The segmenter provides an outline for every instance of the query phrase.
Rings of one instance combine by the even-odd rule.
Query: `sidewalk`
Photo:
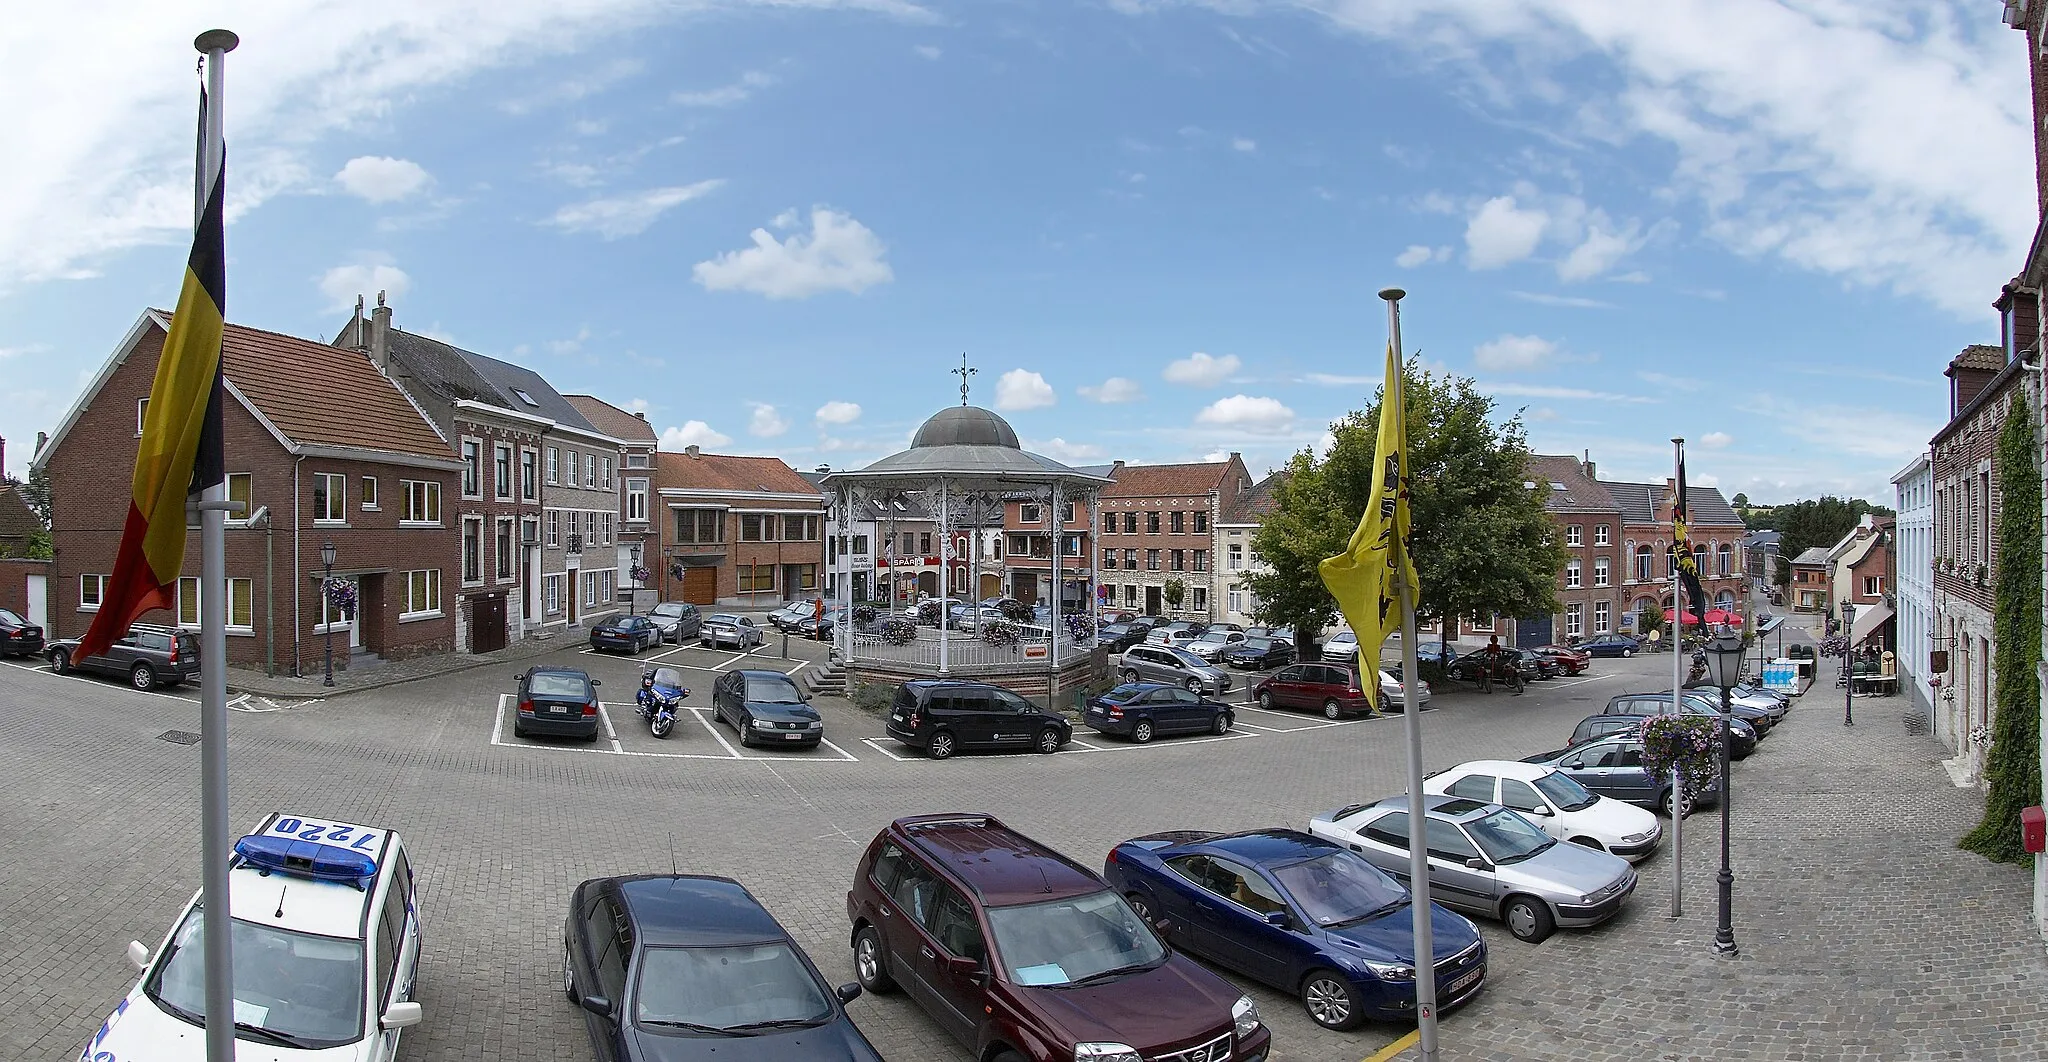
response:
[[[520,661],[584,644],[583,638],[572,638],[559,633],[509,644],[506,648],[485,654],[445,653],[392,661],[370,659],[353,662],[351,666],[334,670],[334,687],[325,687],[323,662],[316,657],[309,660],[303,676],[295,677],[284,671],[269,677],[259,670],[229,667],[226,682],[229,691],[279,700],[301,700],[322,699],[487,666]]]

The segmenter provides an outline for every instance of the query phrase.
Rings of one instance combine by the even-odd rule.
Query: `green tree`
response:
[[[1162,596],[1168,606],[1175,610],[1179,609],[1186,595],[1186,587],[1184,581],[1177,577],[1171,577],[1165,582],[1162,592]]]
[[[1830,495],[1776,506],[1769,515],[1770,527],[1781,534],[1780,551],[1784,557],[1795,558],[1806,549],[1818,546],[1832,546],[1850,532],[1866,514],[1892,515],[1892,509],[1858,498],[1844,499]]]
[[[39,465],[31,465],[27,481],[23,486],[22,493],[24,500],[47,528],[51,522],[51,490],[47,472]]]
[[[1750,507],[1750,502],[1745,492],[1738,492],[1733,497],[1731,503],[1735,508],[1741,509]]]
[[[2030,412],[2016,400],[2008,408],[1998,441],[1996,463],[2002,505],[1997,528],[1997,569],[1994,584],[1995,664],[1998,672],[1991,746],[1986,763],[1988,790],[1982,822],[1962,839],[1960,846],[1998,862],[2030,863],[2032,857],[2024,851],[2019,826],[2019,810],[2042,803],[2040,759],[2040,700],[2035,669],[2041,658],[2040,603],[2042,590],[2041,482],[2034,461],[2037,446]]]
[[[1550,614],[1557,609],[1554,590],[1567,553],[1543,504],[1549,490],[1528,486],[1529,450],[1519,414],[1496,426],[1493,400],[1478,391],[1472,379],[1424,372],[1412,361],[1406,369],[1414,559],[1422,586],[1417,618],[1425,622],[1446,617]],[[1302,635],[1318,630],[1337,616],[1335,605],[1320,581],[1317,562],[1343,551],[1370,498],[1380,410],[1379,395],[1370,406],[1332,424],[1333,446],[1320,462],[1307,448],[1290,460],[1286,482],[1275,491],[1276,507],[1253,537],[1252,546],[1271,568],[1244,580],[1259,600],[1261,620],[1292,624]]]

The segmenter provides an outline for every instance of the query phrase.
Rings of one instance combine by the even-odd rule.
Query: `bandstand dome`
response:
[[[1012,428],[1001,416],[985,408],[964,405],[944,408],[927,420],[913,436],[911,447],[916,448],[953,445],[992,446],[1020,449],[1018,437]]]
[[[999,414],[979,406],[949,406],[932,415],[914,434],[909,448],[878,460],[859,470],[829,474],[824,480],[829,486],[856,483],[874,484],[910,479],[943,477],[1025,484],[1062,483],[1076,490],[1108,484],[1108,478],[1083,473],[1053,459],[1024,451],[1013,428]]]

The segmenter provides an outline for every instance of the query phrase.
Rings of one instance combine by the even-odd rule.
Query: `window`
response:
[[[1583,545],[1583,526],[1578,524],[1567,525],[1565,540],[1568,547],[1578,547]]]
[[[1634,569],[1633,573],[1634,581],[1645,582],[1652,580],[1653,554],[1651,547],[1644,545],[1636,548]]]
[[[1185,533],[1185,513],[1179,511],[1171,512],[1169,521],[1170,533],[1179,534]]]
[[[1138,550],[1134,549],[1126,549],[1123,551],[1124,557],[1124,568],[1128,570],[1134,570],[1138,568]]]
[[[753,542],[765,541],[763,526],[764,522],[763,517],[757,514],[742,514],[741,519],[740,541]]]
[[[1594,562],[1594,569],[1593,586],[1598,587],[1606,587],[1610,585],[1610,560],[1605,557],[1597,557]]]
[[[1027,536],[1021,535],[1011,535],[1009,539],[1008,550],[1013,555],[1028,555],[1029,549],[1029,540]]]
[[[1138,515],[1134,512],[1127,512],[1123,514],[1123,532],[1127,534],[1135,534],[1138,530]]]
[[[1145,514],[1145,528],[1147,534],[1159,534],[1161,530],[1161,512],[1152,511]]]
[[[496,576],[500,581],[512,579],[514,572],[514,520],[510,517],[498,517],[496,521],[495,534],[495,568]]]
[[[520,497],[527,501],[537,500],[538,476],[538,455],[534,450],[523,448],[520,452]]]
[[[466,584],[479,583],[482,578],[482,517],[464,517],[462,523],[462,542],[461,581]]]
[[[1232,544],[1227,547],[1227,569],[1232,571],[1239,570],[1243,567],[1243,551],[1244,547],[1240,544]]]
[[[814,591],[818,588],[817,569],[817,564],[803,564],[795,566],[795,574],[797,589],[805,591]]]
[[[648,518],[648,496],[649,480],[645,478],[627,478],[626,483],[625,510],[625,520],[630,523],[644,523]]]
[[[642,452],[626,454],[625,463],[626,468],[650,468],[649,454]]]
[[[441,572],[437,569],[406,571],[403,575],[405,594],[400,620],[438,615],[440,611],[440,586]]]
[[[1204,612],[1208,609],[1207,592],[1207,587],[1197,586],[1191,589],[1191,606],[1194,611]]]
[[[1083,536],[1079,534],[1067,534],[1062,537],[1062,556],[1078,558],[1082,555]]]
[[[1065,502],[1062,508],[1062,526],[1069,525],[1075,522],[1076,512],[1074,502]]]
[[[1106,569],[1114,568],[1117,562],[1116,557],[1117,551],[1113,548],[1104,548],[1101,552],[1102,557],[1101,566]]]
[[[1726,577],[1731,575],[1733,558],[1732,547],[1728,544],[1721,544],[1717,552],[1717,572],[1719,576]]]
[[[511,445],[500,443],[494,445],[494,492],[497,499],[508,500],[513,497],[513,453]]]
[[[1146,569],[1155,571],[1160,570],[1160,557],[1161,551],[1158,549],[1147,549],[1145,552]]]
[[[1194,532],[1198,534],[1204,534],[1209,532],[1209,514],[1205,511],[1197,511],[1194,515]]]
[[[869,536],[865,534],[854,534],[852,538],[852,553],[856,555],[867,555],[869,551]]]
[[[1101,517],[1102,533],[1106,535],[1112,535],[1117,533],[1117,519],[1116,514],[1104,512]]]
[[[1135,584],[1126,584],[1124,588],[1124,603],[1127,608],[1132,608],[1136,607],[1138,599],[1138,586]]]
[[[538,518],[529,516],[519,518],[521,548],[535,544],[538,540]]]
[[[226,520],[231,523],[245,522],[254,510],[251,501],[252,476],[250,473],[226,473],[227,500],[241,506],[239,512],[231,510],[226,514]]]
[[[346,520],[345,503],[345,476],[334,473],[315,473],[312,479],[313,495],[313,518],[316,523],[342,523]]]
[[[611,568],[597,572],[600,604],[611,603],[614,599],[615,580],[616,572]]]
[[[1032,524],[1040,522],[1042,518],[1039,504],[1020,504],[1019,511],[1019,519],[1021,523]]]
[[[1565,588],[1570,589],[1578,588],[1582,585],[1581,562],[1575,559],[1567,563],[1564,574]]]
[[[431,481],[401,480],[401,486],[405,501],[403,522],[439,526],[441,521],[440,500],[440,483]]]
[[[143,433],[147,409],[150,399],[146,397],[137,400],[136,409],[136,423],[135,434],[139,438]]]
[[[1594,634],[1605,634],[1611,632],[1611,609],[1610,602],[1602,601],[1594,603]]]
[[[699,545],[718,544],[723,542],[723,523],[724,511],[713,509],[692,509],[678,508],[672,510],[676,529],[675,541],[682,544],[695,544]]]
[[[1595,525],[1594,534],[1594,546],[1605,546],[1610,544],[1610,526],[1605,524]]]
[[[1494,803],[1496,776],[1491,775],[1475,774],[1460,779],[1447,788],[1447,794],[1488,803]]]
[[[379,510],[378,491],[378,481],[376,477],[365,476],[360,479],[360,504],[362,509],[368,511],[375,511]]]
[[[1233,614],[1240,614],[1244,611],[1243,606],[1243,592],[1236,590],[1227,591],[1227,610]]]
[[[1425,821],[1426,848],[1430,856],[1462,864],[1467,860],[1480,857],[1480,853],[1456,824],[1428,817]]]
[[[614,486],[613,459],[609,454],[600,459],[601,482],[604,488],[610,489]]]
[[[1565,610],[1565,626],[1566,634],[1571,637],[1583,636],[1583,604],[1576,602],[1566,603]]]
[[[556,614],[562,612],[562,603],[561,598],[564,576],[558,573],[545,576],[543,583],[544,611],[548,614]]]
[[[544,544],[551,548],[558,546],[560,539],[559,531],[560,523],[560,511],[551,509],[544,512]]]
[[[594,453],[584,454],[584,486],[594,488],[600,485],[596,475],[596,457]]]
[[[1475,632],[1485,632],[1489,633],[1495,630],[1494,616],[1489,615],[1484,617],[1473,617],[1470,623],[1471,630]]]
[[[313,629],[314,633],[321,633],[331,629],[343,629],[349,627],[354,617],[347,614],[327,600],[325,595],[316,591],[315,596],[318,600],[319,618]]]
[[[545,469],[546,481],[550,484],[558,483],[558,467],[559,451],[557,447],[550,446],[546,448],[546,460]]]
[[[1197,572],[1207,572],[1209,568],[1209,551],[1201,549],[1193,550],[1193,570]]]
[[[1174,549],[1169,551],[1169,570],[1176,571],[1180,571],[1184,570],[1184,551],[1180,549]]]
[[[1529,784],[1517,779],[1508,778],[1502,780],[1500,802],[1503,806],[1520,811],[1530,811],[1549,807]]]
[[[253,633],[252,616],[252,580],[247,578],[228,578],[228,613],[226,619],[226,628],[233,633]]]
[[[481,443],[474,439],[462,439],[461,444],[461,459],[463,463],[461,490],[465,497],[481,497],[480,470]]]
[[[739,592],[772,592],[775,588],[775,566],[767,564],[760,565],[741,565],[737,567]]]
[[[103,574],[82,574],[80,579],[78,612],[96,612],[101,605],[108,576]]]
[[[195,627],[201,624],[200,581],[195,577],[182,577],[178,580],[177,623],[181,626]]]
[[[578,485],[578,453],[573,450],[563,450],[564,462],[563,471],[565,485],[573,487]]]
[[[1863,582],[1863,596],[1874,597],[1882,593],[1882,576],[1865,576]]]
[[[918,532],[917,555],[922,556],[933,556],[932,543],[932,534],[928,532]]]

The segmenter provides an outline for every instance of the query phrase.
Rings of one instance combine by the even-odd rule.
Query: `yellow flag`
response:
[[[1358,639],[1360,688],[1377,692],[1377,659],[1385,639],[1401,623],[1399,592],[1404,585],[1411,608],[1419,595],[1419,582],[1409,551],[1411,529],[1405,398],[1402,369],[1389,345],[1376,446],[1371,499],[1343,554],[1320,561],[1319,574]]]

